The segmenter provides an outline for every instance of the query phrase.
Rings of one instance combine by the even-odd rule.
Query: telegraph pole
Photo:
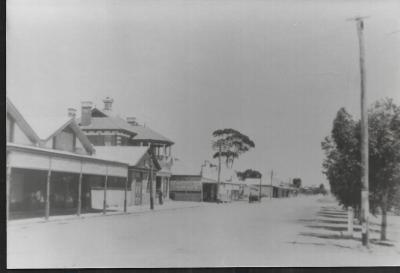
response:
[[[220,182],[221,166],[221,161],[222,143],[219,143],[218,161],[218,177],[216,193],[216,200],[218,204],[219,201],[218,199],[219,195],[218,197]]]
[[[260,179],[259,190],[259,202],[261,202],[261,198],[262,184],[261,186],[262,180],[262,175],[260,175]]]
[[[366,80],[364,39],[363,35],[364,23],[363,19],[367,17],[357,17],[352,19],[352,20],[356,21],[357,27],[357,31],[359,42],[359,53],[360,71],[361,103],[361,170],[362,168],[361,177],[361,181],[362,185],[361,190],[361,215],[362,237],[362,244],[367,247],[369,243],[369,176],[369,161],[368,138],[368,117],[366,95]]]
[[[270,199],[272,199],[273,195],[273,191],[274,193],[273,188],[273,170],[271,170],[271,181],[270,179],[271,189],[272,191],[270,195]]]

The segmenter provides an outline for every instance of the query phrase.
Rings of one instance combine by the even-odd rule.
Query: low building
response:
[[[203,177],[200,175],[172,175],[171,178],[170,199],[178,201],[197,201],[216,202],[216,181]]]
[[[93,202],[93,187],[103,187],[104,203],[97,208],[105,212],[107,208],[107,187],[115,187],[126,189],[127,181],[128,163],[95,157],[95,150],[88,139],[76,123],[74,117],[74,111],[69,110],[69,117],[53,118],[44,118],[24,117],[11,102],[7,97],[6,101],[7,159],[7,219],[11,219],[31,217],[45,217],[47,220],[50,215],[69,214],[79,214],[89,211],[96,211]],[[126,190],[123,204],[126,210]]]
[[[222,171],[219,184],[218,181],[217,174],[210,168],[206,169],[202,167],[198,174],[194,171],[190,171],[186,168],[182,167],[182,162],[174,165],[173,174],[171,177],[171,182],[170,195],[172,200],[187,201],[221,202],[229,202],[239,200],[242,184],[236,177],[236,174],[232,171]]]
[[[261,187],[261,197],[265,197],[282,198],[296,196],[298,191],[295,187],[289,184],[283,182],[276,178],[273,179],[272,183],[265,183],[262,179],[256,178],[248,178],[243,182],[246,184],[246,188],[244,196],[247,199],[250,194],[259,196]]]
[[[288,183],[280,182],[278,185],[274,186],[274,197],[279,198],[283,198],[297,196],[297,189],[289,184]]]
[[[244,196],[248,198],[248,195],[255,195],[259,196],[260,194],[260,188],[261,190],[261,197],[269,197],[273,196],[273,188],[274,187],[269,184],[265,184],[262,178],[246,178],[244,182],[248,188],[248,190],[246,196]]]

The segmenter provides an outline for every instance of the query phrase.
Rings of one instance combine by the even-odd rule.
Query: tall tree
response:
[[[248,136],[243,134],[236,130],[232,129],[220,129],[222,130],[217,130],[213,132],[213,136],[215,139],[212,146],[215,151],[216,151],[212,158],[219,158],[221,157],[225,159],[225,163],[227,168],[232,168],[235,159],[239,157],[242,154],[246,152],[255,147],[254,143]]]
[[[369,182],[369,186],[370,193],[369,197],[371,213],[375,214],[380,210],[382,216],[381,229],[381,239],[386,240],[387,211],[397,204],[397,196],[400,185],[400,107],[394,104],[392,99],[387,99],[376,102],[369,110]],[[331,191],[342,205],[359,207],[361,195],[360,140],[360,122],[355,122],[349,114],[342,107],[339,111],[335,119],[331,136],[326,138],[322,143],[322,147],[325,152],[326,157],[323,163],[324,172],[328,179],[331,187]]]
[[[386,241],[387,211],[397,204],[396,195],[400,186],[400,107],[394,104],[393,100],[387,99],[375,103],[369,111],[369,126],[370,150],[369,154],[370,158],[370,171],[369,175],[370,183],[370,200],[372,213],[376,213],[379,208],[382,215],[381,232],[381,239]]]
[[[214,139],[212,143],[212,147],[215,152],[212,158],[218,158],[218,183],[220,182],[221,167],[221,159],[225,158],[226,168],[232,168],[235,158],[237,158],[242,154],[255,147],[254,142],[247,136],[234,129],[221,129],[213,132]],[[219,185],[218,184],[216,194],[218,202],[219,190]]]
[[[323,164],[324,173],[329,181],[332,194],[338,199],[339,203],[347,208],[350,206],[355,208],[356,212],[359,212],[361,199],[361,179],[360,156],[360,143],[356,133],[357,129],[357,125],[350,114],[342,107],[338,112],[334,120],[330,138],[326,137],[322,144],[322,148],[325,152],[325,157]]]

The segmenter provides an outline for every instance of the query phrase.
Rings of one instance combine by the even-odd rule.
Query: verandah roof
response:
[[[128,163],[122,162],[78,154],[57,150],[17,144],[11,143],[7,143],[8,158],[9,167],[42,170],[49,170],[64,172],[80,173],[81,172],[85,174],[104,175],[123,177],[127,177]]]

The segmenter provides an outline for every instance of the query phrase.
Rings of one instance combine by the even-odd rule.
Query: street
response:
[[[346,216],[337,206],[332,197],[308,196],[282,199],[267,199],[260,203],[250,203],[242,201],[225,204],[212,203],[197,207],[124,215],[116,215],[87,218],[79,220],[15,225],[11,222],[8,227],[8,268],[43,267],[59,268],[64,267],[123,267],[167,267],[276,266],[307,266],[400,265],[400,217],[391,216],[388,220],[388,245],[373,244],[374,238],[379,238],[378,218],[371,225],[371,250],[363,249],[359,240],[360,230],[356,225],[354,238],[341,237],[341,232],[346,230]]]

